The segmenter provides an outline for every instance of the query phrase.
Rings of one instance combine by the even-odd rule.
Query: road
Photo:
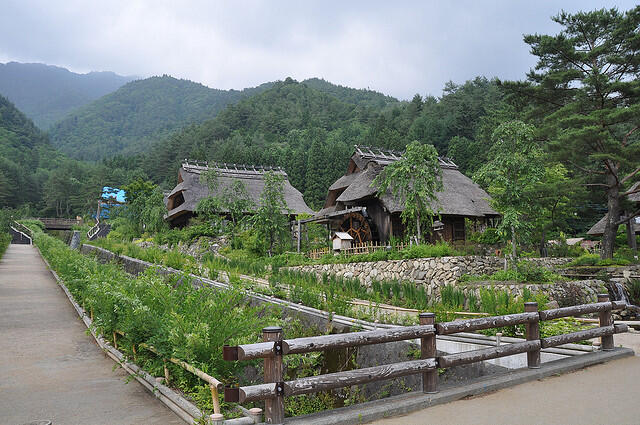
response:
[[[450,424],[462,425],[473,424],[477,425],[560,424],[566,425],[613,424],[619,425],[640,424],[640,414],[638,410],[638,394],[640,394],[640,359],[638,355],[640,347],[640,333],[635,332],[624,335],[615,335],[615,344],[633,348],[636,352],[636,356],[622,359],[594,366],[572,373],[523,384],[485,395],[435,406],[403,416],[380,420],[372,423],[377,425]]]
[[[50,420],[54,425],[73,424],[185,424],[179,418],[134,380],[129,382],[127,373],[115,367],[115,363],[104,355],[91,336],[86,333],[86,328],[42,261],[35,247],[28,245],[10,245],[0,263],[0,424],[24,424],[38,420]]]

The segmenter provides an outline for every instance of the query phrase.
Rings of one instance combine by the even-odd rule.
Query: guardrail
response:
[[[10,228],[17,233],[23,235],[29,241],[29,245],[33,245],[33,235],[30,229],[22,224],[16,221],[12,221],[10,225]]]
[[[609,294],[599,294],[597,303],[540,311],[536,302],[526,302],[524,313],[440,323],[435,323],[435,313],[420,313],[420,325],[370,331],[292,339],[284,339],[282,329],[278,327],[267,327],[263,329],[263,343],[223,347],[223,359],[229,361],[240,361],[264,358],[264,384],[234,388],[225,387],[224,400],[230,402],[239,402],[265,400],[265,418],[267,423],[280,424],[284,423],[284,397],[300,395],[416,374],[422,374],[423,393],[434,393],[438,392],[438,368],[446,368],[523,353],[527,353],[527,364],[529,368],[540,368],[540,349],[600,337],[602,351],[614,350],[613,335],[629,331],[626,324],[613,324],[611,311],[625,309],[627,304],[622,301],[609,301]],[[283,382],[283,356],[288,355],[414,339],[421,341],[421,359],[354,370],[333,373]],[[524,324],[526,341],[466,352],[437,356],[436,345],[436,335],[447,335],[508,326]],[[592,329],[544,338],[540,338],[539,322],[563,317],[584,315],[591,313],[599,313],[599,327]]]
[[[93,238],[100,230],[100,222],[98,221],[87,233],[87,239],[89,240],[93,240]]]
[[[73,225],[78,225],[82,223],[82,220],[63,218],[35,218],[40,221],[44,224],[46,229],[58,229],[65,230],[71,229]]]

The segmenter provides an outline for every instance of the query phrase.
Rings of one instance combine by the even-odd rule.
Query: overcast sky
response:
[[[573,11],[612,7],[627,10],[635,6],[636,1],[549,1],[544,0],[464,1],[295,1],[123,0],[94,1],[82,0],[0,0],[0,61],[38,62],[62,66],[76,72],[97,70],[144,77],[165,74],[197,81],[214,88],[243,88],[291,76],[298,80],[318,76],[335,83],[358,88],[370,88],[404,99],[411,98],[415,93],[440,95],[445,82],[452,80],[459,83],[478,75],[520,80],[535,62],[521,36],[530,33],[556,33],[560,27],[549,19],[562,9]]]

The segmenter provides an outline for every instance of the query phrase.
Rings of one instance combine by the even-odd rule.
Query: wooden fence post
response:
[[[600,327],[611,326],[613,323],[611,310],[599,312]],[[601,349],[604,351],[610,351],[614,349],[614,338],[612,334],[607,336],[601,336]],[[609,295],[605,293],[606,294],[597,294],[597,302],[609,302]]]
[[[280,387],[280,394],[273,398],[265,400],[265,421],[269,424],[284,424],[284,397],[281,392],[284,390],[283,377],[283,370],[282,347],[280,343],[280,352],[275,351],[271,356],[264,359],[264,383],[276,383],[276,388]],[[282,341],[283,337],[283,332],[281,327],[272,326],[263,328],[263,341]]]
[[[534,322],[527,322],[525,325],[525,333],[527,341],[540,339],[539,324],[539,320]],[[527,359],[528,367],[532,369],[540,368],[540,349],[536,350],[527,352]],[[538,312],[538,302],[525,302],[524,308],[525,312]]]
[[[421,359],[434,358],[437,356],[436,343],[436,337],[435,333],[429,336],[421,338]],[[436,369],[427,371],[422,374],[423,392],[426,393],[437,393],[438,371],[439,370]],[[435,325],[435,314],[430,312],[424,312],[419,315],[420,325]]]

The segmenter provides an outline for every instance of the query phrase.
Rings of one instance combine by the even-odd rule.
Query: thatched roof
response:
[[[223,164],[208,165],[185,162],[179,170],[178,183],[167,197],[167,208],[172,208],[168,211],[166,219],[171,220],[185,213],[194,212],[199,201],[204,198],[211,196],[219,196],[225,188],[233,184],[234,180],[238,180],[244,183],[250,199],[257,204],[264,187],[264,175],[266,171],[271,171],[284,177],[284,197],[288,208],[295,214],[313,214],[313,211],[306,204],[301,193],[290,184],[284,171],[279,168],[260,167]],[[206,183],[200,181],[201,174],[209,170],[214,170],[218,175],[218,184],[217,193],[211,193]],[[184,202],[180,203],[182,197]]]
[[[443,190],[436,193],[436,202],[432,205],[432,209],[444,215],[456,215],[473,217],[494,216],[500,215],[488,204],[490,196],[481,188],[469,178],[460,172],[455,164],[449,158],[439,158],[442,174]],[[329,192],[347,187],[336,199],[336,202],[340,202],[350,205],[362,200],[376,196],[376,190],[372,185],[373,180],[383,170],[385,166],[401,158],[400,152],[356,146],[355,152],[350,160],[357,166],[357,170],[342,177],[330,187]],[[382,204],[392,213],[403,211],[403,204],[402,200],[394,198],[390,192],[381,197]],[[325,204],[325,208],[330,206]]]
[[[603,218],[599,220],[596,224],[591,227],[587,233],[589,235],[596,236],[600,236],[604,234],[604,230],[606,225],[607,218],[609,217],[607,213]],[[636,234],[640,234],[640,216],[634,218],[634,231]]]
[[[607,214],[595,224],[588,230],[587,234],[595,236],[603,235],[608,214]],[[627,195],[627,199],[632,202],[640,203],[640,191],[639,192]],[[635,233],[640,233],[640,216],[635,217],[634,229]],[[637,190],[640,186],[640,181],[630,187],[629,191]]]
[[[640,192],[636,192],[627,196],[627,197],[631,202],[635,202],[640,203]],[[632,187],[628,190],[632,191],[636,190],[640,188],[640,181],[631,186]]]

